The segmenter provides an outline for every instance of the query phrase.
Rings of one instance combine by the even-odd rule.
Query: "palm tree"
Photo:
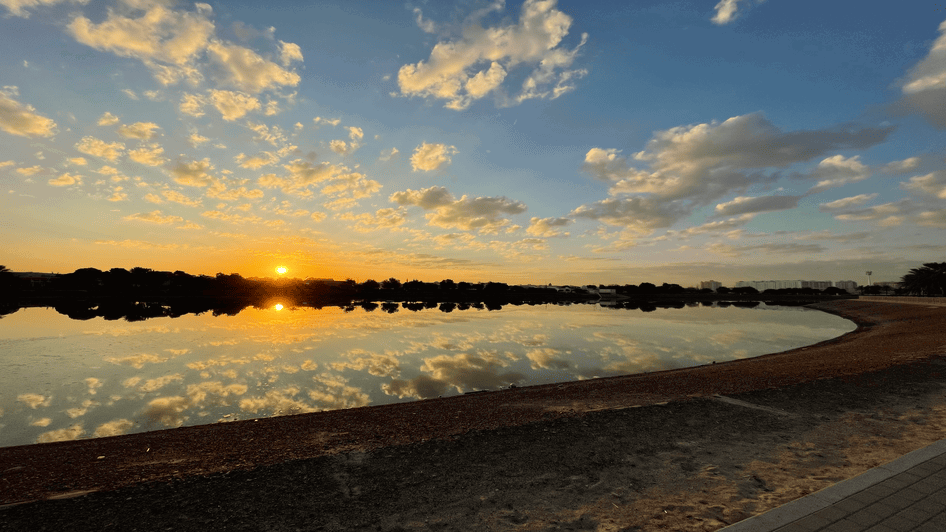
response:
[[[922,267],[912,269],[905,275],[901,279],[902,286],[906,293],[910,294],[930,296],[942,296],[946,295],[946,262],[941,263],[925,263]]]

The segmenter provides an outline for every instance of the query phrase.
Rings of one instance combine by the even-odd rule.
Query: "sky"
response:
[[[898,4],[808,0],[634,1],[288,2],[177,2],[154,0],[0,0],[0,262],[12,270],[67,273],[79,268],[148,268],[211,275],[219,272],[275,277],[279,265],[292,277],[571,284],[679,283],[780,279],[829,280],[896,281],[911,268],[946,259],[946,4],[915,0]]]

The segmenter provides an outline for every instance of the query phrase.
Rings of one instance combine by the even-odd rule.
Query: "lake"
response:
[[[116,435],[183,426],[398,402],[470,392],[679,368],[779,352],[836,337],[856,329],[851,321],[810,309],[760,304],[753,308],[695,304],[646,312],[588,304],[507,306],[495,311],[473,308],[444,312],[436,308],[410,310],[388,303],[386,310],[287,308],[246,309],[234,316],[189,315],[132,322],[99,318],[75,321],[51,308],[25,308],[0,318],[0,447]]]

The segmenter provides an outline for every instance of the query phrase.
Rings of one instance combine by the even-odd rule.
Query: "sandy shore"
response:
[[[391,405],[186,428],[92,440],[0,448],[0,530],[204,530],[210,522],[219,530],[714,530],[849,477],[946,436],[946,308],[844,300],[814,306],[856,321],[859,329],[838,339],[778,354],[687,369],[535,387]]]

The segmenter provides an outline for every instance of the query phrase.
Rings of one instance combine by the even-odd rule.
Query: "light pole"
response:
[[[871,286],[870,276],[872,275],[872,271],[866,271],[866,275],[868,276],[868,286]]]

